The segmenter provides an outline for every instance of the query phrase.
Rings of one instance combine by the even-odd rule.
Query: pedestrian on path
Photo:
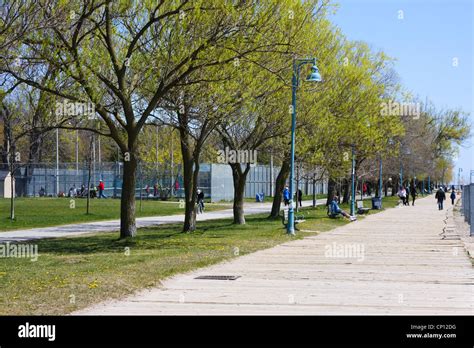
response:
[[[290,198],[290,194],[288,186],[285,186],[284,191],[283,189],[283,193],[284,205],[287,206],[289,205]]]
[[[411,187],[410,189],[410,184],[406,187],[405,191],[406,189],[406,198],[405,202],[408,207],[409,205],[410,191]]]
[[[414,184],[412,184],[410,188],[410,193],[412,197],[412,205],[413,207],[416,199],[417,193],[417,192],[416,188]]]
[[[443,210],[443,203],[446,198],[446,195],[442,187],[440,187],[437,192],[435,196],[435,200],[436,199],[438,204],[438,208],[439,210]]]
[[[406,205],[406,191],[404,187],[402,186],[400,186],[400,188],[397,194],[398,196],[401,200],[403,205]]]
[[[451,190],[450,198],[451,198],[452,205],[454,205],[456,196],[456,191],[455,193],[454,185]]]
[[[197,199],[198,209],[199,213],[203,213],[204,211],[204,192],[202,190],[198,189],[197,192]]]
[[[98,197],[99,199],[101,198],[105,198],[103,199],[107,198],[104,193],[105,187],[105,185],[103,181],[101,179],[98,186]]]
[[[302,197],[303,195],[301,189],[298,189],[297,196],[297,200],[300,208],[301,206],[302,208]]]

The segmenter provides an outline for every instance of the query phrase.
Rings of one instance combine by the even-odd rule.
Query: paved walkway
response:
[[[403,314],[407,315],[460,314],[474,315],[474,270],[458,236],[452,232],[446,233],[446,211],[438,211],[433,197],[417,200],[416,206],[394,208],[322,234],[291,242],[234,259],[234,260],[173,277],[163,282],[162,287],[143,291],[122,300],[106,302],[77,312],[74,314],[127,315],[177,315],[305,314],[331,315],[336,314]],[[232,281],[194,279],[202,275],[239,275],[239,279]]]
[[[83,223],[71,224],[52,227],[26,229],[24,230],[17,230],[9,232],[0,232],[0,243],[10,241],[15,241],[17,242],[45,238],[50,238],[82,235],[80,234],[116,231],[120,229],[120,220],[113,220]],[[182,223],[184,220],[184,214],[177,215],[144,217],[136,219],[137,228],[148,227],[158,225],[173,223]],[[226,209],[210,212],[206,212],[197,215],[197,221],[227,218],[231,218],[233,215],[232,209]],[[245,215],[264,213],[270,213],[272,203],[245,203]],[[312,201],[302,201],[303,206],[308,206],[312,205]],[[317,200],[317,205],[325,204],[326,200]]]

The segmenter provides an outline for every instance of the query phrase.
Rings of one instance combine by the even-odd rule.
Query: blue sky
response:
[[[472,0],[335,0],[339,7],[335,15],[330,18],[350,40],[361,40],[367,42],[375,49],[381,49],[396,60],[395,68],[404,87],[423,100],[427,97],[439,108],[459,108],[471,114],[471,122],[474,126],[474,62],[474,28],[473,24],[474,6]],[[472,137],[461,150],[459,157],[456,161],[456,183],[458,166],[462,167],[465,180],[469,180],[469,171],[474,169],[474,137]],[[454,58],[457,58],[458,66],[453,66]],[[399,14],[403,14],[403,19],[399,19]]]

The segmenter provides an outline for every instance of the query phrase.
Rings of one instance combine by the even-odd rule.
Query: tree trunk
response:
[[[91,194],[90,189],[91,177],[92,163],[91,156],[89,153],[88,164],[88,173],[87,188],[86,192],[87,192],[86,211],[87,216],[89,213],[90,215],[90,199]]]
[[[232,169],[233,181],[234,190],[233,213],[233,223],[241,225],[246,223],[244,213],[244,199],[245,187],[247,175],[250,169],[250,165],[248,162],[246,165],[245,170],[242,171],[241,163],[234,163],[230,165]]]
[[[313,190],[312,195],[312,199],[313,201],[312,206],[314,209],[317,205],[316,187],[316,178],[315,174],[313,175],[312,190]]]
[[[349,203],[350,195],[350,190],[351,192],[350,185],[350,180],[349,180],[346,178],[344,178],[343,181],[343,193],[344,191],[342,203]]]
[[[282,198],[282,194],[285,184],[290,172],[290,161],[289,156],[283,160],[282,165],[276,179],[275,184],[275,192],[272,205],[271,213],[269,217],[274,219],[279,217],[280,209]]]
[[[326,206],[328,206],[334,198],[336,186],[336,182],[333,178],[329,178],[328,181],[328,192]]]
[[[183,146],[183,141],[182,143],[183,169],[183,182],[185,197],[185,218],[183,228],[183,232],[192,232],[196,230],[196,214],[197,182],[199,170],[199,163],[193,161],[192,154],[187,147]]]
[[[180,127],[181,150],[183,165],[183,182],[185,197],[185,217],[183,227],[183,232],[192,232],[196,230],[196,215],[197,187],[199,168],[199,149],[196,149],[193,153],[191,143],[192,141],[187,131],[184,127]]]
[[[121,199],[121,215],[120,238],[132,237],[136,236],[135,208],[135,192],[136,180],[137,158],[135,152],[131,150],[128,152],[129,157],[124,157],[123,179]]]
[[[11,185],[10,187],[11,191],[10,210],[10,219],[11,221],[15,220],[15,188],[14,175],[15,169],[13,164],[11,164],[10,171],[11,180],[10,181]]]

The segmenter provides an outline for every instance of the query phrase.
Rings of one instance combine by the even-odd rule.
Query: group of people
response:
[[[68,193],[68,197],[74,198],[75,197],[87,197],[88,193],[90,196],[90,198],[107,198],[105,194],[104,195],[105,188],[105,184],[103,180],[100,180],[98,185],[97,186],[91,185],[90,189],[88,191],[85,186],[86,185],[82,185],[80,189],[77,189],[74,184],[71,188],[70,188]]]
[[[147,197],[151,198],[156,197],[166,198],[172,195],[172,189],[174,189],[174,193],[175,193],[179,192],[180,188],[179,180],[177,179],[172,187],[159,186],[161,185],[157,183],[156,182],[153,186],[153,192],[151,192],[151,186],[147,184],[144,189]]]
[[[285,186],[284,190],[283,191],[283,195],[284,205],[287,206],[290,204],[291,194],[290,196],[290,191],[288,186]],[[300,206],[298,207],[302,207],[302,199],[303,195],[301,189],[298,189],[297,192],[297,204]]]
[[[435,196],[436,202],[437,200],[438,208],[439,210],[443,210],[443,204],[445,199],[446,201],[446,193],[448,193],[448,189],[449,188],[440,186],[437,191]],[[454,205],[456,197],[456,193],[454,185],[452,187],[451,185],[451,190],[450,197],[452,205]]]
[[[410,196],[411,194],[412,200],[412,206],[414,206],[416,198],[418,194],[415,186],[411,185],[410,187],[406,188],[403,186],[401,186],[397,194],[398,196],[401,200],[403,205],[406,206],[410,206],[409,202]]]

